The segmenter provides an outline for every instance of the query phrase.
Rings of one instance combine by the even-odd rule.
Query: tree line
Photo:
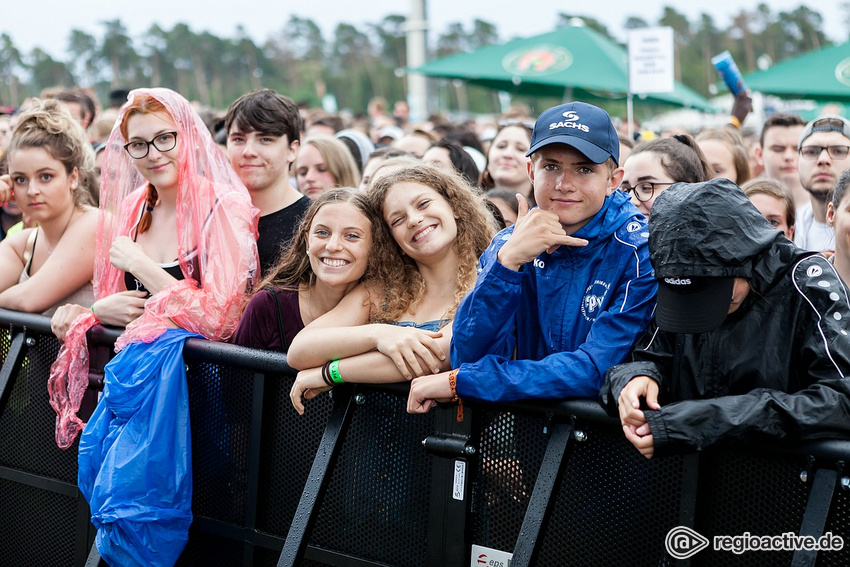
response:
[[[22,54],[7,33],[0,34],[0,105],[16,105],[47,87],[80,85],[92,88],[103,100],[111,88],[131,88],[138,85],[166,86],[213,108],[224,108],[244,92],[266,86],[312,106],[319,106],[327,93],[335,96],[339,107],[363,111],[372,96],[381,96],[392,101],[406,98],[406,84],[401,70],[407,65],[403,15],[394,14],[360,27],[341,22],[327,39],[315,21],[292,15],[280,31],[258,44],[239,26],[232,37],[220,37],[208,32],[197,32],[184,22],[166,30],[155,23],[142,35],[133,38],[119,19],[102,22],[99,36],[73,28],[68,34],[66,59],[56,59],[39,47]],[[793,10],[775,12],[764,2],[752,10],[742,9],[725,28],[718,25],[710,14],[702,13],[694,22],[668,5],[655,23],[634,15],[624,18],[623,28],[627,30],[656,25],[673,27],[676,47],[676,78],[696,91],[707,95],[717,79],[709,58],[728,48],[744,72],[755,70],[760,63],[775,62],[832,44],[823,31],[824,19],[820,13],[803,5]],[[439,57],[506,41],[494,25],[478,18],[470,24],[453,23],[431,40],[431,56]],[[493,112],[499,103],[494,93],[470,87],[465,94],[464,101],[472,111]],[[574,16],[584,19],[586,24],[612,40],[617,41],[604,22],[578,14],[561,13],[555,26],[567,25]],[[456,106],[455,89],[445,81],[436,83],[441,107]],[[850,2],[842,3],[846,26],[850,30]]]

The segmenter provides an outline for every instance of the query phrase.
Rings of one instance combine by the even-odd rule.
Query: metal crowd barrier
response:
[[[590,400],[496,406],[466,404],[464,420],[458,423],[455,407],[443,407],[423,416],[406,414],[406,386],[343,387],[308,403],[306,416],[297,416],[287,398],[294,375],[283,355],[190,339],[183,352],[188,368],[194,478],[193,521],[189,543],[177,565],[477,566],[508,567],[505,553],[512,553],[511,566],[805,565],[850,566],[850,480],[843,471],[850,454],[850,441],[831,440],[797,446],[748,446],[646,460],[623,438],[619,425]],[[2,566],[103,565],[94,547],[88,507],[76,488],[76,445],[64,452],[56,447],[53,434],[55,415],[47,402],[46,377],[59,347],[44,317],[0,310],[0,557]],[[841,551],[752,551],[740,554],[706,548],[689,559],[677,560],[665,549],[665,536],[675,526],[688,526],[709,539],[722,535],[840,535],[849,546]],[[84,412],[93,410],[103,364],[108,360],[116,332],[96,327],[90,335],[93,366]]]

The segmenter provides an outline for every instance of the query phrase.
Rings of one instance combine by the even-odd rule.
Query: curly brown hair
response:
[[[445,318],[452,319],[460,302],[475,282],[478,258],[489,244],[496,231],[496,221],[488,209],[481,192],[472,186],[458,174],[427,163],[420,163],[377,178],[368,193],[368,200],[375,214],[383,217],[383,206],[388,193],[397,184],[407,182],[421,184],[434,190],[445,199],[453,210],[457,223],[457,236],[453,245],[453,250],[459,261],[453,305],[448,311]],[[372,301],[371,320],[377,322],[397,321],[408,309],[412,312],[426,294],[425,283],[414,260],[404,254],[392,235],[386,222],[381,222],[373,243],[372,254],[375,260],[375,269],[370,289],[380,294],[380,298]]]
[[[255,293],[267,287],[273,287],[297,291],[300,284],[313,285],[316,277],[307,254],[307,245],[311,225],[315,216],[324,205],[336,203],[351,203],[371,222],[373,246],[379,229],[384,223],[380,215],[376,215],[364,195],[355,189],[346,187],[329,190],[313,200],[298,227],[292,242],[288,246],[280,259],[270,272],[255,288]],[[366,281],[375,270],[375,255],[370,253],[365,274],[362,281]]]

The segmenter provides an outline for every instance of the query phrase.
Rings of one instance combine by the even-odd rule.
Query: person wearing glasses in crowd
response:
[[[256,242],[257,214],[246,188],[216,145],[203,122],[187,99],[166,88],[132,90],[107,144],[102,169],[101,215],[95,257],[95,286],[97,301],[81,315],[74,309],[54,315],[53,325],[64,335],[64,344],[49,374],[48,389],[57,418],[57,443],[67,449],[85,424],[75,415],[88,382],[86,331],[97,322],[126,327],[115,343],[118,354],[105,366],[103,394],[81,437],[78,455],[80,489],[91,507],[98,551],[109,564],[174,565],[186,543],[191,519],[191,454],[188,415],[188,395],[182,350],[185,339],[195,336],[224,342],[235,329],[254,278],[259,272]]]
[[[620,189],[630,195],[631,202],[648,218],[656,198],[671,185],[678,182],[696,183],[713,178],[713,172],[705,157],[693,138],[686,134],[666,138],[660,138],[638,144],[632,151],[624,165],[624,175]]]
[[[426,413],[436,402],[469,398],[498,402],[534,398],[596,397],[605,370],[625,359],[651,319],[655,304],[656,285],[649,262],[646,220],[619,190],[623,172],[618,165],[619,139],[609,116],[604,110],[578,101],[547,109],[537,118],[528,152],[527,174],[533,185],[538,206],[530,210],[521,196],[517,223],[497,234],[479,261],[477,281],[458,307],[451,345],[452,371],[413,379],[407,407],[410,413]]]
[[[846,437],[850,431],[850,337],[845,326],[850,314],[847,290],[833,265],[819,253],[798,249],[750,203],[742,190],[727,179],[714,179],[700,184],[677,184],[663,192],[656,202],[650,220],[649,249],[659,287],[654,321],[633,355],[633,361],[612,367],[607,373],[599,397],[611,415],[619,415],[626,438],[647,458],[702,449],[721,442],[763,442],[768,439],[796,442],[825,437]]]
[[[801,184],[810,195],[810,202],[798,209],[794,242],[800,247],[806,250],[823,251],[833,251],[835,246],[834,231],[827,223],[827,208],[833,188],[841,174],[850,168],[850,159],[847,159],[850,148],[850,121],[842,117],[833,115],[826,115],[818,118],[808,124],[802,132],[798,147],[800,157],[798,167]]]

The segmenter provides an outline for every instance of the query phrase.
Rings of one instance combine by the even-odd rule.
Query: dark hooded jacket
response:
[[[693,276],[747,278],[751,289],[739,308],[728,316],[717,330],[699,334],[673,334],[651,326],[631,362],[615,366],[608,371],[599,398],[612,415],[616,415],[618,394],[632,378],[644,375],[658,381],[660,411],[644,410],[653,437],[656,455],[682,450],[699,450],[720,441],[739,440],[756,441],[763,438],[800,440],[850,436],[850,306],[847,287],[824,256],[798,249],[762,217],[736,185],[725,179],[696,184],[677,184],[661,194],[654,205],[650,221],[650,255],[657,278]]]

